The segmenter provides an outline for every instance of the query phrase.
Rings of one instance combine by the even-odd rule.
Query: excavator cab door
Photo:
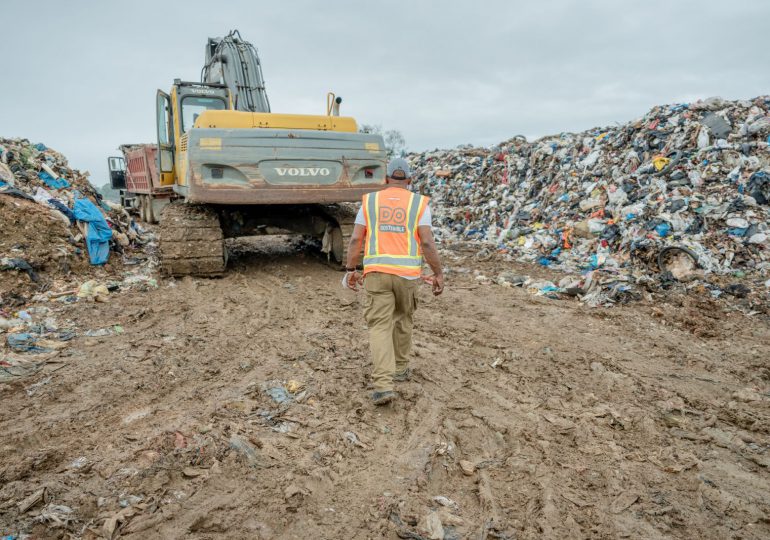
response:
[[[158,89],[156,101],[156,117],[158,144],[157,163],[159,174],[161,178],[161,185],[169,185],[174,183],[174,152],[173,129],[172,108],[170,96]]]

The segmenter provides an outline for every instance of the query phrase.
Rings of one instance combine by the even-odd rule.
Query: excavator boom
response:
[[[252,44],[242,39],[238,30],[233,30],[223,38],[209,38],[206,48],[205,64],[201,74],[201,82],[226,84],[232,97],[234,109],[240,111],[270,113],[270,106],[267,95],[259,57],[256,50]]]

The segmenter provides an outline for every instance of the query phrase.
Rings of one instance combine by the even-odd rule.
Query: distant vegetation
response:
[[[96,189],[106,199],[115,202],[120,202],[120,191],[112,189],[110,184],[107,183]]]
[[[384,131],[381,125],[374,125],[364,124],[360,126],[359,132],[363,133],[378,134],[383,136],[387,152],[389,157],[400,156],[404,156],[406,153],[406,142],[404,137],[400,131],[396,130],[388,130]]]

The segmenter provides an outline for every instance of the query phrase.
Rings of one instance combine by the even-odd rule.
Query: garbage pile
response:
[[[766,299],[770,266],[770,95],[746,101],[728,101],[717,97],[692,103],[656,106],[640,119],[623,125],[544,137],[531,143],[519,135],[493,148],[460,147],[411,155],[416,188],[432,197],[437,236],[446,240],[464,240],[484,244],[480,254],[497,250],[516,260],[535,263],[575,275],[557,283],[537,283],[541,295],[573,294],[591,305],[609,305],[637,297],[639,291],[661,291],[676,283],[705,286],[713,297],[729,294],[744,296],[754,289]],[[723,287],[717,276],[754,280],[754,285]],[[497,281],[511,284],[504,274]]]
[[[83,283],[97,270],[106,275],[149,260],[145,251],[154,244],[154,237],[140,228],[120,205],[104,200],[88,180],[88,174],[70,168],[64,156],[40,143],[34,144],[25,139],[0,139],[0,308],[22,306],[35,294],[51,294],[55,288],[72,288],[72,281]]]

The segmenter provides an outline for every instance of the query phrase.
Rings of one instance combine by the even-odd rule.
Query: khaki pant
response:
[[[393,374],[405,370],[408,365],[408,355],[411,348],[413,321],[413,313],[417,306],[417,290],[420,280],[409,280],[395,275],[377,272],[370,272],[365,276],[364,287],[366,291],[365,308],[365,317],[369,330],[371,351],[373,366],[372,379],[374,390],[380,392],[393,389]]]

